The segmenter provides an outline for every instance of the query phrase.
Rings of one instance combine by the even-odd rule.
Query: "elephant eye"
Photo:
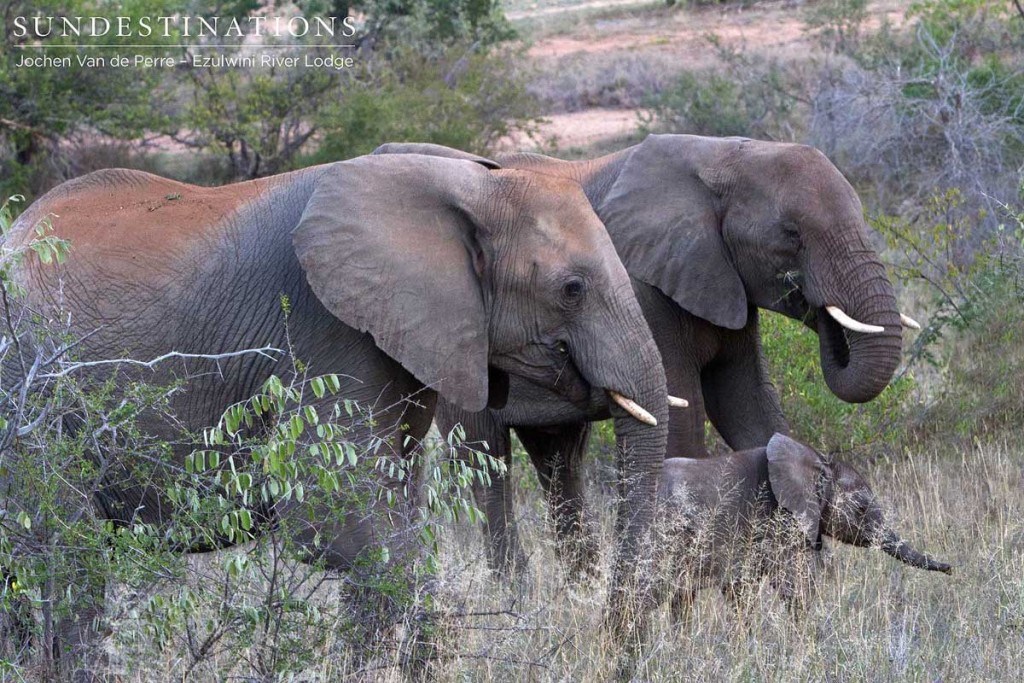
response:
[[[579,303],[582,299],[585,293],[585,284],[581,278],[577,277],[572,277],[562,285],[562,295],[563,301],[567,304],[574,305]]]

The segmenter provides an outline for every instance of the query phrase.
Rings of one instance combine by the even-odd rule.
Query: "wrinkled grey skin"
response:
[[[797,586],[812,588],[824,535],[858,547],[878,546],[886,553],[913,567],[951,574],[951,565],[935,560],[914,549],[886,524],[879,502],[867,482],[853,467],[828,457],[784,435],[775,434],[766,446],[709,459],[667,458],[659,489],[658,543],[664,563],[654,586],[660,601],[671,597],[673,619],[685,621],[698,589],[717,586],[727,597],[736,598],[749,580],[769,575],[785,600],[797,604],[805,594]]]
[[[38,219],[52,214],[55,234],[71,241],[70,259],[59,269],[28,260],[19,274],[31,307],[56,316],[59,301],[71,316],[83,361],[128,356],[146,361],[172,351],[208,354],[263,347],[291,348],[312,374],[342,374],[341,395],[375,409],[375,434],[384,437],[395,458],[404,456],[428,430],[438,395],[470,412],[503,403],[510,375],[569,394],[613,390],[646,407],[660,421],[658,428],[639,423],[616,406],[611,410],[623,448],[622,560],[629,567],[653,516],[655,490],[665,448],[667,416],[665,381],[659,354],[606,231],[575,182],[512,170],[491,170],[471,161],[416,155],[360,158],[221,188],[200,188],[129,170],[103,170],[63,184],[35,203],[17,222],[12,240],[26,240]],[[189,361],[190,380],[170,406],[186,428],[197,430],[215,423],[228,405],[251,396],[272,373],[287,375],[292,361],[249,355],[218,362]],[[357,514],[340,523],[294,503],[300,518],[317,520],[296,539],[331,568],[347,569],[364,547],[376,545],[383,534],[400,536],[389,543],[392,557],[400,557],[405,540],[400,529],[378,529]],[[96,502],[102,514],[117,521],[162,522],[160,481],[108,487]],[[160,385],[184,374],[181,363],[168,362],[151,372],[130,373]],[[143,425],[149,434],[170,439],[175,428],[151,415]],[[291,301],[287,341],[279,297],[284,293]],[[75,626],[64,641],[76,647],[86,638]],[[183,446],[173,454],[180,463],[190,450]],[[323,545],[312,547],[317,532]]]
[[[869,239],[858,197],[837,169],[818,150],[800,145],[683,135],[653,135],[637,146],[590,161],[567,162],[536,154],[502,155],[496,163],[578,181],[611,234],[662,355],[670,394],[689,400],[690,408],[670,410],[669,452],[705,458],[704,421],[709,418],[731,449],[765,446],[772,434],[790,432],[776,392],[767,377],[758,328],[758,308],[769,309],[801,321],[819,334],[822,370],[828,387],[843,401],[869,401],[885,388],[898,364],[901,348],[901,324],[891,283]],[[510,458],[510,427],[514,428],[531,457],[546,492],[563,554],[588,565],[596,550],[585,514],[581,462],[588,436],[588,420],[602,419],[601,400],[573,404],[528,383],[513,381],[507,407],[486,415],[472,415],[442,402],[436,419],[442,430],[463,422],[469,440],[486,441],[495,455]],[[525,558],[515,527],[511,492],[505,480],[495,479],[489,490],[477,490],[487,518],[491,566],[507,572],[524,566]],[[822,309],[835,304],[859,321],[885,327],[884,333],[872,335],[844,331]],[[388,146],[390,151],[422,149],[416,144]]]

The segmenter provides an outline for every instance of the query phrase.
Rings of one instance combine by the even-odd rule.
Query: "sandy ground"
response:
[[[532,138],[520,133],[514,134],[500,141],[498,147],[500,151],[530,151],[535,150],[550,151],[554,148],[565,150],[575,147],[589,147],[604,141],[628,135],[637,127],[639,111],[630,109],[594,108],[576,112],[549,114],[540,128],[539,133]]]
[[[539,60],[554,60],[570,54],[662,53],[691,68],[714,67],[718,58],[706,39],[715,35],[723,47],[760,53],[777,58],[798,58],[812,51],[815,43],[805,28],[803,2],[775,2],[758,4],[751,7],[712,7],[694,10],[667,9],[661,0],[638,4],[636,0],[599,0],[570,6],[547,7],[508,13],[512,20],[553,17],[566,22],[565,31],[538,36],[529,50],[529,55]],[[629,109],[589,109],[575,112],[552,114],[541,128],[539,137],[549,148],[553,145],[563,149],[588,146],[601,141],[626,136],[635,130],[639,112]],[[866,28],[876,27],[886,21],[898,28],[903,22],[909,0],[876,0],[870,3]],[[619,6],[638,6],[641,10],[619,17],[588,20],[587,13]],[[523,135],[504,141],[505,149],[534,149],[538,145]],[[580,16],[574,24],[565,19],[574,13]]]

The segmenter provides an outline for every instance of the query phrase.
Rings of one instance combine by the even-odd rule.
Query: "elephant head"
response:
[[[439,147],[430,155],[385,153],[330,165],[319,178],[292,239],[312,290],[331,313],[349,325],[370,333],[380,348],[449,401],[473,412],[502,403],[504,372],[559,390],[588,395],[592,389],[604,390],[622,408],[612,407],[622,451],[620,474],[624,486],[623,543],[634,552],[653,515],[653,495],[664,455],[668,404],[661,358],[610,238],[577,183],[516,170],[497,169],[495,162]]]
[[[628,283],[628,278],[603,227],[577,184],[561,179],[537,177],[522,171],[487,170],[484,163],[415,154],[364,157],[324,168],[291,238],[307,278],[320,301],[343,322],[371,334],[378,346],[448,400],[474,412],[502,399],[502,373],[514,374],[555,389],[572,390],[566,375],[621,397],[638,418],[654,425],[658,406],[667,400],[658,380],[660,359]]]
[[[781,507],[793,514],[810,543],[820,549],[822,533],[853,546],[866,547],[877,544],[889,555],[913,567],[950,574],[952,570],[950,565],[931,558],[913,548],[886,524],[880,503],[866,480],[852,466],[830,458],[784,435],[775,434],[766,448],[771,489]]]
[[[804,322],[819,333],[821,366],[827,384],[835,395],[848,402],[867,402],[886,387],[900,360],[901,321],[892,286],[869,239],[860,202],[853,188],[823,154],[810,147],[733,138],[722,139],[683,135],[653,135],[631,150],[597,208],[627,269],[635,277],[659,288],[689,312],[723,328],[738,329],[746,325],[751,306],[773,310]]]

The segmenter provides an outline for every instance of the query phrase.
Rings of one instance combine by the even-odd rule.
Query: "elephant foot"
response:
[[[117,676],[111,673],[109,657],[102,644],[104,637],[110,634],[108,630],[100,628],[103,619],[104,609],[94,605],[78,614],[61,619],[57,625],[54,662],[59,670],[58,680],[80,683],[97,683],[116,680]]]
[[[624,619],[619,615],[610,615],[606,620],[606,627],[610,629],[615,642],[620,643],[620,649],[616,654],[613,677],[617,681],[626,682],[635,680],[642,662],[646,644],[649,640],[649,619],[645,616],[635,616],[631,619]]]
[[[491,550],[488,554],[488,568],[503,582],[517,580],[529,574],[529,563],[521,547],[514,550]]]
[[[585,534],[576,538],[570,539],[563,539],[558,545],[558,555],[568,583],[576,585],[585,585],[591,580],[597,578],[600,572],[598,564],[599,553],[597,544],[592,534]]]
[[[447,645],[455,640],[455,631],[454,626],[444,613],[431,608],[422,607],[415,609],[405,620],[405,632],[398,645],[399,651],[398,660],[405,679],[417,681],[429,681],[437,679],[436,665]]]

